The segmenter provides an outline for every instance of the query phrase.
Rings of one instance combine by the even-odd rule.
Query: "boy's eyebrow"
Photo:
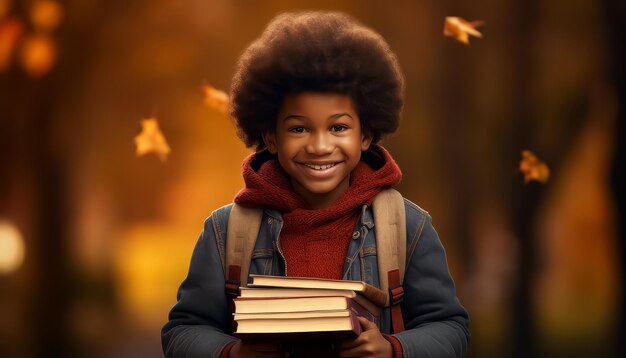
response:
[[[330,116],[327,118],[333,120],[339,118],[343,116],[347,116],[353,119],[353,118],[350,114],[346,113],[338,113]],[[289,119],[309,119],[308,117],[300,115],[289,115],[284,118],[283,121],[285,121]]]

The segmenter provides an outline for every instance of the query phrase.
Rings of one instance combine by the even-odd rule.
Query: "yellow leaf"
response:
[[[216,109],[224,113],[228,113],[229,109],[229,96],[223,91],[217,89],[209,85],[203,85],[203,91],[205,96],[204,99],[204,103],[208,106],[212,108]]]
[[[53,39],[46,35],[31,35],[24,39],[22,45],[20,58],[22,66],[31,77],[37,78],[42,76],[49,72],[56,62],[57,54],[57,48]]]
[[[18,19],[8,19],[5,21],[0,22],[0,73],[9,67],[14,50],[19,39],[23,31],[23,25]]]
[[[136,146],[136,152],[137,156],[142,156],[148,153],[155,153],[163,163],[165,162],[171,150],[167,142],[158,125],[156,118],[149,118],[141,121],[142,131],[134,139]]]
[[[39,0],[32,5],[30,13],[30,18],[35,28],[42,30],[49,31],[54,29],[61,23],[63,16],[63,9],[62,5],[55,1],[49,0]]]
[[[481,26],[485,23],[482,21],[477,21],[469,22],[459,17],[446,17],[445,20],[443,33],[445,36],[452,37],[461,42],[469,46],[469,35],[480,38],[482,38],[482,34],[475,28]]]
[[[520,172],[524,175],[524,182],[528,183],[533,180],[538,182],[545,183],[548,181],[550,175],[550,171],[548,166],[544,163],[540,161],[536,155],[529,150],[525,150],[521,153],[523,158],[520,160],[519,167]]]

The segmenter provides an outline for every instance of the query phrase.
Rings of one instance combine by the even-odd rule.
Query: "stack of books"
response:
[[[361,334],[361,326],[356,316],[361,316],[377,324],[381,308],[386,300],[386,294],[381,290],[361,281],[334,280],[310,278],[252,275],[252,283],[241,289],[241,295],[234,300],[235,304],[234,319],[238,325],[234,335],[242,339],[276,339],[281,341],[336,340],[354,338]]]

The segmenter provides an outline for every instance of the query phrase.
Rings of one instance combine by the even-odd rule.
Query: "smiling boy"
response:
[[[244,187],[233,200],[240,206],[263,209],[263,216],[250,263],[250,274],[258,274],[360,280],[379,286],[372,202],[380,192],[399,183],[403,174],[391,156],[378,142],[383,136],[394,132],[398,127],[402,103],[403,79],[395,56],[381,36],[342,13],[307,12],[282,14],[271,22],[261,37],[249,46],[240,58],[231,88],[232,112],[240,136],[247,146],[257,148],[243,163]],[[224,248],[231,204],[217,210],[205,221],[204,229],[195,247],[187,277],[180,286],[178,299],[162,332],[163,348],[166,356],[277,357],[291,356],[390,357],[459,357],[465,355],[469,339],[468,315],[456,296],[454,285],[447,266],[445,252],[426,211],[404,198],[407,246],[402,315],[407,330],[392,333],[390,309],[385,307],[378,326],[362,318],[363,333],[355,339],[331,346],[319,342],[286,352],[280,344],[242,342],[232,336],[232,319],[224,290]]]
[[[370,135],[362,132],[359,117],[349,95],[334,93],[304,92],[286,96],[279,112],[275,132],[265,132],[263,138],[269,152],[277,155],[280,165],[289,176],[293,190],[305,200],[311,209],[321,209],[327,207],[338,199],[349,188],[350,174],[360,161],[361,152],[368,149],[372,139]]]

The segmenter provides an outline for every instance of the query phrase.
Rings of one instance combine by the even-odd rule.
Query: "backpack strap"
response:
[[[402,285],[404,274],[406,258],[406,222],[404,200],[401,194],[395,190],[390,188],[380,192],[375,198],[373,204],[373,212],[375,224],[375,228],[379,278],[380,288],[389,294],[385,305],[391,307],[393,333],[398,333],[404,330],[401,308],[400,304],[403,300],[404,292]]]
[[[231,312],[234,312],[234,300],[239,294],[239,288],[242,286],[247,286],[247,280],[252,253],[259,231],[263,213],[262,209],[252,209],[233,204],[228,221],[225,262],[224,272],[225,276],[225,288],[230,304]]]

